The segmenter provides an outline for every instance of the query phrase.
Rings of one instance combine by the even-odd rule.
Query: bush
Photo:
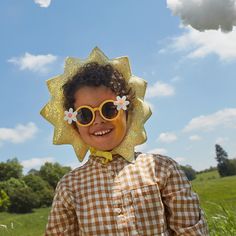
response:
[[[39,175],[53,187],[53,189],[55,189],[59,180],[67,173],[72,169],[69,167],[64,167],[62,166],[58,163],[51,163],[47,162],[42,166],[41,167],[39,173]]]
[[[222,163],[218,163],[218,165],[217,165],[219,173],[221,177],[236,175],[236,167],[234,165],[233,161],[229,159],[227,159]]]
[[[232,175],[236,175],[236,159],[229,159],[229,160],[231,167],[232,171],[231,169],[232,173],[231,171]]]
[[[10,200],[8,196],[5,191],[1,190],[0,191],[0,212],[3,211],[7,211],[9,206],[10,206]]]
[[[45,188],[51,188],[47,181],[43,180],[40,176],[30,174],[25,176],[24,175],[23,179],[27,186],[29,186],[32,190],[33,192],[37,192],[43,190]]]
[[[0,182],[0,189],[4,190],[7,194],[9,197],[14,193],[15,189],[20,188],[22,188],[27,187],[27,186],[23,180],[18,179],[14,178],[11,178],[6,181],[4,181]]]
[[[52,189],[48,189],[46,188],[41,191],[39,192],[38,193],[40,201],[40,207],[46,207],[51,206],[53,199],[54,195],[54,191]]]
[[[39,175],[39,171],[35,169],[30,169],[27,174],[30,175],[30,174],[35,175]]]
[[[0,181],[5,181],[13,177],[18,179],[19,177],[20,179],[23,175],[22,173],[23,167],[19,162],[16,157],[10,160],[9,158],[6,163],[2,162],[0,164]]]
[[[31,212],[35,205],[38,205],[37,198],[36,194],[32,192],[30,188],[29,187],[25,187],[23,188],[19,188],[15,189],[14,193],[10,196],[11,206],[10,204],[9,210],[10,212],[19,213],[26,213]]]
[[[44,180],[39,176],[31,174],[27,175],[23,178],[23,179],[27,185],[28,186],[32,189],[33,192],[37,195],[38,201],[39,204],[34,207],[36,208],[41,207],[50,206],[52,202],[54,193],[53,188]]]
[[[196,177],[196,171],[189,165],[185,165],[187,166],[181,166],[182,171],[183,170],[187,177],[189,181],[191,181],[195,179]]]
[[[9,197],[11,205],[10,205],[8,209],[10,212],[21,213],[31,212],[33,208],[39,206],[39,197],[37,194],[33,193],[31,188],[27,186],[25,182],[24,181],[19,179],[12,178],[6,181],[0,182],[0,188],[6,192],[6,193]]]
[[[217,165],[218,171],[221,177],[236,175],[236,160],[234,159],[228,159],[228,155],[227,153],[220,145],[216,144],[215,146],[216,152],[216,159],[218,163]]]

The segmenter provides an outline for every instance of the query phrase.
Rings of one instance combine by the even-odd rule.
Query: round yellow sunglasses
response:
[[[101,117],[105,120],[110,121],[115,120],[118,116],[120,114],[121,110],[118,110],[116,105],[113,103],[116,101],[112,100],[104,100],[99,106],[94,108],[90,106],[85,105],[81,106],[76,109],[77,114],[76,117],[77,121],[76,121],[78,125],[83,126],[89,126],[94,122],[95,118],[95,112],[98,111],[99,111]]]

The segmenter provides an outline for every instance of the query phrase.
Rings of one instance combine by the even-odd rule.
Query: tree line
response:
[[[31,169],[26,175],[23,175],[23,166],[19,162],[17,158],[14,158],[0,163],[0,211],[5,211],[17,213],[24,213],[31,212],[33,208],[38,208],[51,206],[54,194],[55,189],[58,181],[67,173],[72,169],[69,167],[64,167],[57,163],[51,163],[47,162],[41,166],[40,170]]]

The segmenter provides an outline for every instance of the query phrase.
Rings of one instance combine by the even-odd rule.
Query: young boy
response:
[[[134,153],[134,147],[147,139],[143,126],[151,113],[149,107],[143,101],[146,87],[146,83],[141,79],[131,75],[129,64],[127,57],[118,58],[110,60],[96,47],[86,61],[71,58],[67,59],[64,74],[49,81],[48,86],[53,98],[42,111],[42,115],[55,126],[54,144],[72,144],[78,157],[82,161],[88,149],[91,153],[87,163],[64,176],[58,184],[49,218],[45,235],[82,236],[109,235],[151,236],[194,235],[208,235],[207,225],[200,207],[197,195],[191,191],[190,184],[176,162],[169,158],[156,154]]]

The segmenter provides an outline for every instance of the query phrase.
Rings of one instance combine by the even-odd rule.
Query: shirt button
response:
[[[129,204],[129,199],[128,198],[124,198],[124,202],[125,204]]]
[[[119,208],[115,208],[114,211],[119,214],[121,213],[121,209]]]

